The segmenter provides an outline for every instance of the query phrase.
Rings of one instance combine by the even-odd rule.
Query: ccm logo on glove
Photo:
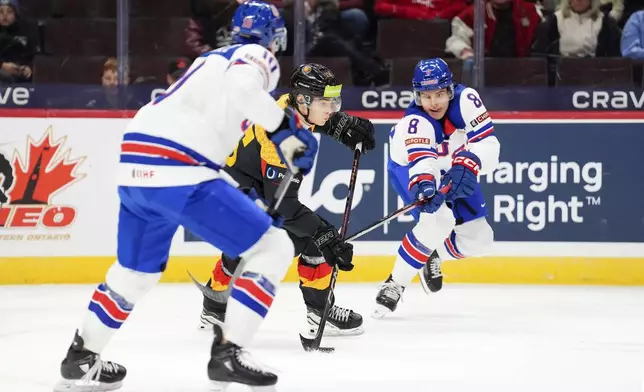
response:
[[[461,165],[466,167],[472,171],[476,175],[478,175],[480,168],[479,164],[471,158],[463,156],[457,156],[453,161],[453,165]]]

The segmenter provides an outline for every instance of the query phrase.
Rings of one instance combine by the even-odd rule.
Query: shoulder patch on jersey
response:
[[[490,117],[489,113],[487,111],[482,114],[478,116],[474,120],[470,121],[470,125],[473,127],[475,127]]]
[[[268,137],[264,128],[256,125],[255,128],[255,134],[257,141],[260,145],[260,158],[270,165],[285,168],[286,166],[282,162],[277,151],[276,147],[272,141]]]

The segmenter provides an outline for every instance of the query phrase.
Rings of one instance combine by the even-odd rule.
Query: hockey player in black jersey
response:
[[[334,260],[352,260],[352,245],[341,243],[337,229],[301,203],[298,198],[301,176],[297,176],[277,212],[284,218],[283,227],[289,234],[295,246],[295,256],[299,256],[298,267],[300,286],[307,309],[307,318],[310,333],[315,333],[326,301]],[[278,104],[284,107],[292,106],[310,130],[328,135],[353,150],[357,143],[362,143],[365,153],[375,147],[373,124],[367,120],[339,111],[341,103],[341,86],[328,68],[318,64],[303,64],[294,71],[290,80],[291,92],[279,98]],[[227,162],[225,169],[240,185],[241,189],[252,190],[269,203],[286,171],[275,149],[261,126],[253,125],[245,130],[245,135]],[[201,290],[205,292],[201,320],[202,328],[224,321],[226,308],[227,290],[234,272],[242,260],[224,255],[217,262],[207,286]],[[330,310],[325,335],[357,335],[363,333],[361,314],[335,305]],[[352,270],[351,262],[337,265],[342,270]]]

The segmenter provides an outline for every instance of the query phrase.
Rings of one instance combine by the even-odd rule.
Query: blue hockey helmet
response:
[[[284,21],[276,7],[271,4],[256,0],[249,0],[239,5],[234,14],[232,21],[232,38],[235,43],[242,44],[258,44],[274,51],[286,50],[286,30]]]
[[[420,105],[420,92],[425,91],[437,90],[444,89],[448,89],[449,98],[452,99],[454,94],[454,88],[453,75],[449,68],[447,63],[442,58],[430,58],[432,59],[422,60],[415,66],[412,82],[416,104]]]

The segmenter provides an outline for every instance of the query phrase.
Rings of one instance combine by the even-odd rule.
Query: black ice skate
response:
[[[354,336],[363,334],[364,330],[362,326],[363,322],[362,316],[352,310],[339,307],[334,305],[329,311],[329,315],[327,319],[327,323],[324,329],[323,336]],[[307,319],[309,326],[309,334],[314,336],[317,332],[321,318],[322,310],[314,309],[307,306]]]
[[[61,372],[62,378],[54,388],[54,392],[88,392],[109,391],[117,389],[122,386],[122,381],[126,375],[126,369],[121,365],[111,362],[101,360],[99,355],[84,348],[84,342],[76,330],[75,337],[69,349],[66,357],[61,364]]]
[[[428,295],[431,292],[436,292],[440,291],[442,287],[442,283],[443,279],[441,269],[441,260],[436,251],[434,251],[425,265],[421,270],[420,274],[420,280],[423,288]]]
[[[250,386],[256,392],[260,391],[265,392],[274,391],[274,387],[278,379],[277,375],[265,370],[253,359],[249,353],[239,346],[231,342],[223,342],[223,333],[222,328],[218,325],[213,326],[215,336],[211,351],[211,358],[208,364],[208,378],[213,381],[214,391],[224,391],[232,383],[237,383]]]
[[[372,318],[382,318],[389,313],[395,311],[404,291],[404,287],[401,285],[393,281],[391,274],[385,282],[384,282],[379,291],[376,298],[376,306],[372,314]]]

